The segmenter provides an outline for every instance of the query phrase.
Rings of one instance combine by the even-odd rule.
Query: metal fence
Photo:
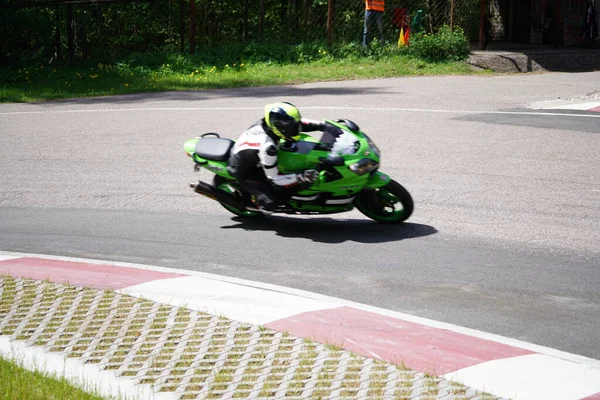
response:
[[[0,37],[3,37],[1,61],[29,58],[41,58],[52,60],[100,59],[104,56],[132,52],[159,51],[193,51],[202,46],[216,46],[237,43],[258,41],[291,44],[317,41],[335,43],[359,42],[363,38],[364,0],[98,0],[52,0],[33,2],[26,0],[0,0]],[[435,31],[444,24],[462,28],[471,40],[477,39],[479,19],[479,0],[387,0],[384,15],[384,37],[390,41],[397,41],[401,19],[409,24],[417,10],[423,10],[425,29]]]

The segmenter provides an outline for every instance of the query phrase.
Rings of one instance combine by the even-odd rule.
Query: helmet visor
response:
[[[288,139],[295,140],[299,139],[300,127],[300,123],[292,119],[288,120],[279,120],[274,122],[275,128],[284,136]]]

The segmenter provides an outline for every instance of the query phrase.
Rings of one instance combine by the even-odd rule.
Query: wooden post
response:
[[[450,27],[451,31],[453,31],[454,23],[455,5],[455,0],[450,0]]]
[[[559,46],[560,40],[560,25],[564,25],[564,21],[561,17],[560,2],[560,0],[555,0],[554,12],[554,16],[552,22],[554,26],[554,32],[553,37],[554,35],[553,47],[557,48]]]
[[[248,38],[248,21],[249,7],[248,0],[243,0],[242,19],[242,38],[245,42]]]
[[[328,8],[327,29],[327,41],[329,46],[331,46],[333,41],[333,33],[334,11],[334,0],[328,0]]]
[[[74,36],[73,27],[74,23],[73,18],[73,4],[67,4],[67,31],[68,53],[68,61],[71,65],[74,61],[75,52],[74,51]]]
[[[86,24],[85,13],[82,18],[81,27],[81,42],[82,60],[86,60],[88,55],[87,36]]]
[[[264,21],[265,11],[265,7],[264,0],[260,0],[259,8],[258,25],[258,41],[262,41],[263,37]]]
[[[195,43],[196,35],[196,16],[197,12],[196,5],[196,0],[190,0],[190,46],[189,50],[191,55],[194,55],[195,51],[195,47],[196,41]]]
[[[183,53],[184,51],[185,31],[185,26],[184,19],[185,19],[184,12],[185,14],[184,7],[184,0],[180,0],[180,48],[180,52]]]
[[[296,15],[295,22],[295,29],[296,33],[302,32],[301,31],[302,22],[304,18],[302,6],[302,1],[300,0],[295,0],[294,7],[294,11]]]
[[[480,0],[480,7],[479,38],[479,49],[482,50],[484,49],[484,40],[485,14],[486,0]]]
[[[55,43],[54,47],[55,53],[54,55],[55,59],[54,61],[57,62],[60,60],[62,56],[61,51],[61,43],[60,24],[61,20],[60,16],[60,12],[63,10],[59,7],[61,6],[56,6],[55,9]]]

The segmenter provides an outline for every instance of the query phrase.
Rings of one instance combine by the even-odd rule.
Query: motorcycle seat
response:
[[[227,161],[229,157],[231,149],[234,145],[234,141],[224,138],[204,138],[199,140],[197,144],[195,149],[195,153],[200,157],[205,159],[217,161]]]

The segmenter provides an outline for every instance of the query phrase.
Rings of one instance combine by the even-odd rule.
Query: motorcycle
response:
[[[278,166],[280,171],[285,174],[308,169],[319,171],[318,180],[290,195],[278,197],[279,204],[274,213],[299,214],[330,214],[350,211],[355,207],[366,216],[380,223],[402,223],[411,216],[414,206],[410,193],[400,184],[378,170],[380,165],[380,150],[370,138],[351,120],[326,120],[323,132],[302,133],[299,140],[293,143],[282,142],[278,150]],[[202,181],[189,183],[195,192],[217,201],[230,212],[240,217],[256,217],[263,216],[250,194],[244,191],[227,169],[230,152],[235,142],[211,131],[184,143],[185,153],[195,162],[195,171],[206,169],[214,173],[212,185]]]

